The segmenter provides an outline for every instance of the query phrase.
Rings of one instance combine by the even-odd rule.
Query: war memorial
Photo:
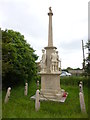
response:
[[[63,97],[64,93],[66,93],[65,90],[61,89],[60,82],[60,73],[59,69],[60,63],[59,57],[57,49],[53,44],[53,36],[52,23],[52,19],[53,13],[51,7],[49,7],[49,14],[48,12],[49,20],[48,36],[48,46],[44,47],[44,49],[42,49],[42,58],[40,62],[41,70],[39,73],[39,74],[41,77],[41,84],[40,97],[40,101],[43,100],[48,100],[60,102],[64,102],[66,98],[67,97]],[[31,97],[31,99],[35,99],[35,95]]]

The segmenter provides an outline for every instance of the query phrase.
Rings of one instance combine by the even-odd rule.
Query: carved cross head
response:
[[[50,12],[52,12],[51,7],[49,7]]]

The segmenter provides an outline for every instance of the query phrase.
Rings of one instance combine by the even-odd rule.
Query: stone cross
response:
[[[25,87],[24,94],[25,95],[27,96],[28,92],[28,83],[25,83]]]
[[[37,89],[36,94],[35,105],[35,109],[37,112],[40,108],[40,100],[39,95],[40,97],[40,91],[38,90]]]
[[[85,103],[84,98],[84,96],[82,92],[79,93],[80,103],[81,111],[82,113],[86,113]]]
[[[7,90],[7,91],[4,102],[7,103],[9,99],[11,91],[11,87],[10,86]]]

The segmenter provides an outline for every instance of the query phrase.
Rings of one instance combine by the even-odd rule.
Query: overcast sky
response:
[[[1,29],[5,30],[6,28],[8,29],[12,29],[19,32],[24,35],[27,42],[31,44],[31,48],[32,46],[36,51],[36,53],[39,57],[38,61],[41,59],[42,49],[48,45],[48,17],[47,12],[48,14],[49,10],[48,8],[51,6],[52,7],[53,15],[53,42],[55,47],[56,45],[58,52],[59,50],[59,56],[62,62],[61,64],[62,68],[72,67],[73,68],[78,68],[78,67],[82,68],[82,49],[81,40],[84,40],[84,43],[85,45],[88,39],[88,0],[0,0],[0,25]],[[87,53],[87,50],[85,50],[85,53]]]

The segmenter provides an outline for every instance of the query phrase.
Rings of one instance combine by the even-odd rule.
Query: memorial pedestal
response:
[[[49,101],[64,102],[65,101],[67,96],[65,97],[63,97],[63,95],[65,91],[64,90],[60,88],[60,72],[56,73],[57,72],[51,73],[44,73],[40,72],[39,74],[41,75],[41,84],[40,97],[40,101],[48,101],[49,99]],[[35,95],[31,97],[31,99],[35,99]]]

